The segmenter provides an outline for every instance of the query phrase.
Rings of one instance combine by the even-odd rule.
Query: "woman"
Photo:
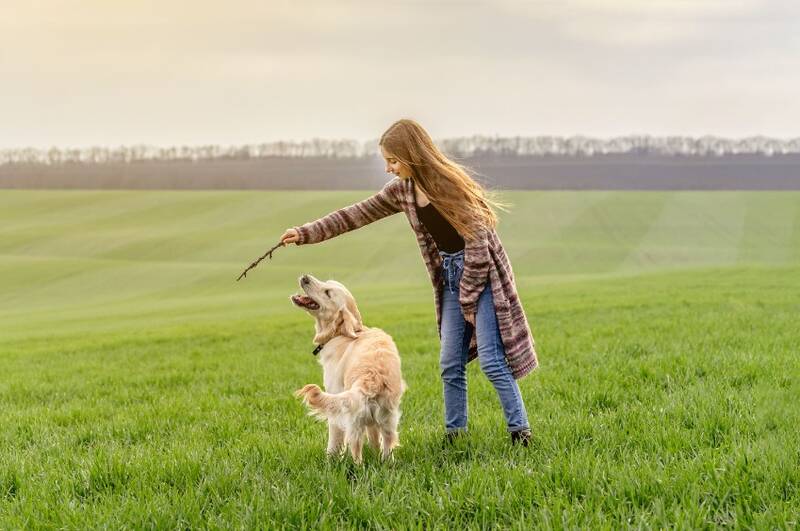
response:
[[[433,285],[437,322],[441,344],[440,365],[444,391],[446,441],[465,432],[467,428],[467,396],[466,363],[477,357],[482,369],[498,393],[512,442],[527,446],[531,435],[523,400],[516,380],[531,372],[538,365],[533,338],[517,293],[510,263],[495,230],[497,218],[493,208],[498,206],[461,166],[450,160],[437,148],[426,131],[413,120],[403,119],[392,124],[382,136],[379,143],[388,173],[396,175],[380,192],[365,200],[332,213],[316,221],[286,230],[281,239],[282,243],[308,244],[321,242],[404,210],[415,234]]]

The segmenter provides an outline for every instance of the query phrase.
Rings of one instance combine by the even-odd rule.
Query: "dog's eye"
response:
[[[325,291],[326,297],[327,295],[330,299],[330,295],[329,291],[331,291],[326,289]]]

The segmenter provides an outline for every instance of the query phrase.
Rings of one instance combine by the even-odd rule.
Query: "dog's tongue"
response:
[[[319,305],[312,299],[308,296],[302,295],[294,295],[292,298],[293,302],[298,305],[304,307],[311,309],[318,309]]]

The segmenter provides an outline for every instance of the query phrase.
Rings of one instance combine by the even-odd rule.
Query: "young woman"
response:
[[[441,344],[440,365],[444,391],[446,441],[467,430],[467,396],[466,363],[477,357],[481,368],[497,391],[512,442],[527,446],[531,435],[524,403],[516,380],[531,372],[538,364],[532,335],[516,290],[511,265],[495,230],[497,218],[493,208],[498,206],[461,166],[447,158],[435,145],[426,131],[413,120],[403,119],[392,124],[382,136],[379,143],[388,173],[396,175],[381,191],[366,200],[341,209],[313,222],[285,230],[281,243],[301,245],[321,242],[401,211],[405,213],[415,234],[433,285],[437,322]]]

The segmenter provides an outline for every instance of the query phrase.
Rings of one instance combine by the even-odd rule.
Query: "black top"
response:
[[[431,203],[422,208],[415,203],[416,210],[420,220],[433,238],[439,250],[450,253],[456,252],[464,249],[465,247],[463,239],[454,228]]]

